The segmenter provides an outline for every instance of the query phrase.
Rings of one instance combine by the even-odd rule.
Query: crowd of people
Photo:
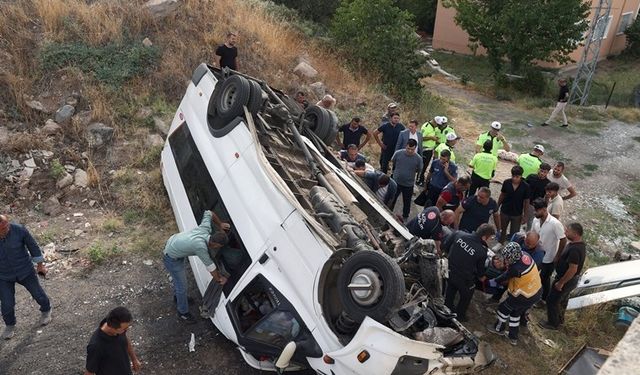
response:
[[[562,221],[565,201],[576,196],[576,190],[564,174],[565,165],[559,161],[553,166],[542,160],[545,150],[543,145],[533,145],[530,152],[519,155],[508,179],[495,181],[499,150],[511,151],[500,122],[495,121],[475,140],[475,154],[467,166],[456,165],[456,144],[460,138],[445,116],[437,116],[421,125],[414,119],[403,125],[397,103],[390,103],[376,128],[371,133],[358,117],[353,117],[351,122],[340,127],[336,143],[342,150],[338,155],[354,173],[362,179],[384,205],[393,211],[398,199],[402,195],[402,210],[397,219],[405,224],[413,235],[434,240],[438,254],[448,259],[448,276],[444,296],[445,305],[455,312],[460,322],[469,319],[467,311],[475,290],[482,289],[492,295],[484,303],[497,305],[495,323],[486,328],[491,332],[505,336],[516,346],[520,327],[528,325],[528,310],[534,306],[547,308],[547,319],[538,324],[545,329],[558,329],[563,323],[569,293],[576,287],[585,262],[586,252],[581,224],[573,222],[563,226]],[[371,166],[361,152],[372,136],[380,152],[378,169]],[[410,218],[412,201],[425,208],[414,217]],[[494,200],[490,186],[492,182],[501,185],[499,197]],[[488,247],[495,242],[494,251]]]

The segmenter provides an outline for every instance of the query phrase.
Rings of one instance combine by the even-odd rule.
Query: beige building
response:
[[[640,10],[640,0],[611,0],[612,4],[611,12],[606,23],[601,21],[602,25],[598,25],[595,37],[602,38],[599,59],[618,54],[625,48],[626,38],[623,31],[634,22]],[[473,54],[474,52],[469,46],[469,35],[454,22],[455,9],[443,7],[443,0],[438,0],[433,39],[433,48],[447,50],[463,54]],[[583,52],[583,47],[579,46],[570,56],[574,61],[579,62]],[[550,67],[559,67],[557,63],[543,63],[539,65]],[[475,53],[483,55],[485,51],[481,46]],[[598,0],[585,0],[592,1],[594,8],[597,4]],[[593,18],[589,14],[589,19]]]

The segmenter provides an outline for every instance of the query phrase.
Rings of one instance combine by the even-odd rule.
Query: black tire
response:
[[[263,96],[263,92],[261,87],[259,83],[253,80],[249,80],[250,86],[250,97],[248,102],[247,107],[250,113],[254,115],[258,113],[262,108],[264,103]]]
[[[314,105],[310,105],[310,106],[306,108],[304,118],[308,124],[310,130],[312,131],[324,142],[331,145],[331,142],[327,143],[326,137],[328,137],[331,124],[332,120],[329,112],[322,108]]]
[[[329,127],[328,133],[326,139],[322,140],[328,145],[331,145],[334,141],[338,132],[338,125],[339,121],[337,116],[336,113],[330,110],[326,110],[329,114],[331,119],[331,123]]]
[[[239,116],[244,116],[244,111],[243,107],[248,104],[251,92],[251,86],[248,80],[241,76],[237,75],[232,75],[222,82],[217,84],[213,94],[212,101],[214,108],[209,108],[209,115],[215,115],[218,121],[225,124]]]
[[[352,320],[361,323],[367,316],[381,323],[385,323],[390,317],[402,304],[405,298],[405,283],[401,268],[391,257],[381,252],[369,250],[364,250],[355,253],[348,258],[340,271],[337,284],[339,297],[345,311]],[[353,291],[347,287],[353,282],[358,283],[357,277],[363,273],[371,271],[377,276],[379,283],[379,294],[375,300],[366,302],[356,299]],[[374,293],[366,298],[376,295]]]

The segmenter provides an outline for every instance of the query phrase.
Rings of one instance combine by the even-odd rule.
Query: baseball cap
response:
[[[491,128],[496,130],[500,130],[501,128],[501,123],[497,121],[493,121],[491,124]]]
[[[441,125],[443,122],[443,118],[440,116],[436,116],[435,118],[434,116],[434,121],[435,121],[437,125]]]
[[[392,102],[388,104],[387,108],[389,109],[393,108],[397,108],[398,107],[397,103],[393,102]]]
[[[448,118],[445,116],[441,116],[442,122],[443,124],[448,123]]]
[[[545,151],[544,146],[539,144],[537,145],[535,145],[533,149],[536,150],[540,151],[542,153],[546,152]]]
[[[447,141],[455,140],[461,138],[454,133],[455,132],[449,132],[451,133],[447,133],[446,138]]]

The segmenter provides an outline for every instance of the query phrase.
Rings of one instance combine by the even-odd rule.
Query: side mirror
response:
[[[295,342],[291,341],[285,346],[277,360],[276,359],[275,365],[278,374],[282,374],[289,365],[292,358],[295,353],[297,346]]]

